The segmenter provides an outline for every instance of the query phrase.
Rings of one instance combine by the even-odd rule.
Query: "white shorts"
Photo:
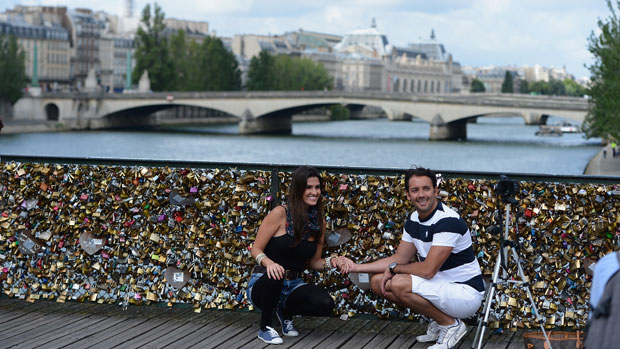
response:
[[[411,275],[412,281],[412,293],[417,294],[431,302],[433,305],[446,314],[452,317],[461,319],[470,317],[476,313],[480,306],[484,297],[484,293],[480,292],[465,284],[456,283],[439,280],[434,278],[429,280],[415,275]]]

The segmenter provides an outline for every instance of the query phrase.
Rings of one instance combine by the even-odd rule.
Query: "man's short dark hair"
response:
[[[431,180],[433,188],[437,188],[437,178],[435,172],[427,168],[420,167],[416,167],[408,170],[405,175],[405,183],[406,191],[410,190],[409,189],[409,181],[412,176],[419,176],[417,177],[425,176],[429,178]]]

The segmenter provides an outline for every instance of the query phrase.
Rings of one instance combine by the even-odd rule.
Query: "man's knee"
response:
[[[391,280],[391,286],[390,288],[392,293],[398,297],[404,294],[412,293],[411,275],[406,274],[399,274],[394,276]]]
[[[372,292],[376,294],[376,295],[383,296],[381,292],[381,285],[382,275],[384,274],[373,274],[371,277],[370,284]]]

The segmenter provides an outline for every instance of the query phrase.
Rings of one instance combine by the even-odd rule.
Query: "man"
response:
[[[454,211],[437,200],[438,192],[436,174],[425,167],[407,170],[405,178],[406,195],[416,208],[405,223],[403,237],[394,255],[370,263],[356,264],[346,257],[339,258],[339,267],[344,272],[361,272],[374,273],[371,279],[371,287],[372,291],[394,303],[411,309],[428,317],[431,321],[426,334],[416,338],[421,342],[438,342],[430,348],[452,348],[468,332],[461,319],[472,316],[479,308],[484,296],[484,287],[480,267],[474,253],[470,232],[464,220]],[[411,262],[417,252],[420,262]]]

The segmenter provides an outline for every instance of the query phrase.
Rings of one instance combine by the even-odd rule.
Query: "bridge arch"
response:
[[[45,107],[45,111],[46,119],[49,121],[57,121],[59,120],[60,112],[58,106],[54,103],[48,103]]]

